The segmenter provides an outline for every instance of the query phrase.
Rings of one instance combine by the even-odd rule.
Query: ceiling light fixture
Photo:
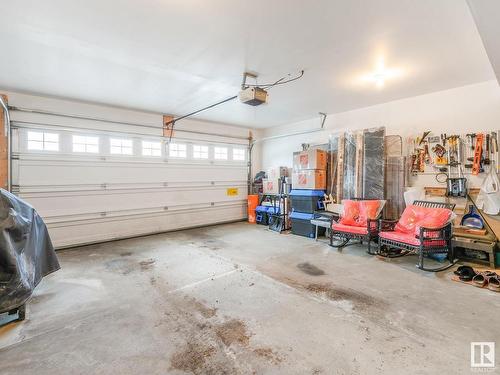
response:
[[[385,86],[385,82],[390,79],[396,78],[402,75],[401,69],[393,68],[385,68],[384,58],[379,58],[376,67],[375,71],[371,73],[363,75],[360,79],[364,82],[374,83],[377,88],[381,89]]]
[[[384,72],[380,72],[373,74],[373,76],[372,77],[377,87],[381,88],[383,87],[385,82],[386,76]]]

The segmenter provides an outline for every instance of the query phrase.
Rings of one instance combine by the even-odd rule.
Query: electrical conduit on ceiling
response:
[[[253,148],[254,144],[265,141],[283,138],[300,135],[308,134],[318,132],[325,130],[325,127],[324,127],[327,115],[324,113],[320,112],[321,119],[321,123],[319,128],[290,133],[275,135],[276,136],[271,136],[258,139],[252,141],[250,147]]]

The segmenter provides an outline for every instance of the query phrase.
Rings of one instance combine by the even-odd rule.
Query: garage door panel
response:
[[[247,147],[242,139],[231,140],[224,136],[227,143],[217,142],[209,135],[205,138],[175,140],[188,145],[184,157],[171,157],[164,138],[152,135],[135,133],[127,140],[133,144],[123,156],[111,152],[111,140],[128,136],[111,130],[102,130],[95,134],[99,139],[98,151],[94,153],[74,152],[74,135],[79,135],[79,141],[86,134],[92,137],[92,130],[75,128],[74,134],[67,127],[60,130],[54,125],[44,130],[42,121],[35,129],[19,125],[14,130],[13,161],[14,192],[34,206],[46,222],[55,247],[66,247],[89,243],[245,219],[247,215],[246,204],[248,184]],[[44,148],[44,142],[53,142],[54,133],[59,134],[59,145],[48,150],[30,149],[30,130],[37,138],[31,144]],[[154,141],[161,146],[159,155],[144,153],[145,145]],[[201,156],[195,156],[195,145],[207,147],[209,152]],[[228,150],[220,161],[220,148]],[[50,133],[46,140],[40,133]],[[237,187],[237,193],[227,191]]]
[[[233,205],[235,206],[216,207],[206,210],[195,210],[132,216],[113,218],[105,218],[97,220],[89,220],[54,224],[48,223],[48,227],[52,240],[57,248],[69,247],[78,244],[84,244],[118,239],[194,227],[240,220],[246,217],[246,204]]]
[[[90,184],[134,183],[138,182],[145,183],[170,183],[220,181],[247,181],[247,170],[245,166],[233,167],[210,165],[165,165],[161,164],[140,166],[136,164],[132,165],[122,164],[105,164],[91,163],[87,164],[79,163],[57,163],[45,164],[41,162],[25,162],[21,160],[19,164],[19,182],[20,186],[33,185],[57,185]]]
[[[171,190],[165,189],[145,192],[140,190],[122,191],[107,191],[85,192],[81,194],[68,193],[52,194],[48,193],[42,194],[19,194],[22,198],[34,205],[42,216],[47,218],[55,216],[121,211],[146,209],[150,208],[173,209],[177,207],[204,207],[224,202],[240,202],[245,200],[247,196],[247,189],[245,184],[233,185],[237,190],[238,195],[227,195],[227,188],[215,188],[211,186],[204,188]]]

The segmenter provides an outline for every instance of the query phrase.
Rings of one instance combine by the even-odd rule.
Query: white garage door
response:
[[[248,164],[248,141],[245,137],[212,135],[206,132],[177,132],[172,141],[150,133],[160,134],[161,128],[154,129],[126,124],[113,123],[110,129],[102,130],[102,124],[94,121],[13,110],[13,191],[36,208],[47,224],[55,246],[60,248],[82,244],[244,219],[246,215]]]

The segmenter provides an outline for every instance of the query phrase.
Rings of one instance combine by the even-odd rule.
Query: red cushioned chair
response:
[[[371,252],[371,243],[377,239],[378,235],[378,221],[382,210],[385,204],[385,200],[372,200],[354,199],[352,200],[345,200],[342,202],[343,206],[343,211],[338,222],[333,222],[330,234],[330,246],[342,249],[350,240],[359,240],[362,244],[365,240],[368,245],[368,253],[372,255],[377,254]]]
[[[447,269],[455,264],[453,254],[451,243],[452,226],[451,222],[452,212],[455,206],[454,204],[450,204],[438,202],[414,201],[412,205],[407,206],[399,220],[379,220],[378,238],[378,254],[387,257],[401,256],[411,254],[417,254],[419,257],[417,267],[422,270],[435,272]],[[424,256],[431,254],[446,254],[449,264],[442,267],[432,269],[424,267]],[[391,253],[391,250],[396,250],[401,252],[397,254]]]

